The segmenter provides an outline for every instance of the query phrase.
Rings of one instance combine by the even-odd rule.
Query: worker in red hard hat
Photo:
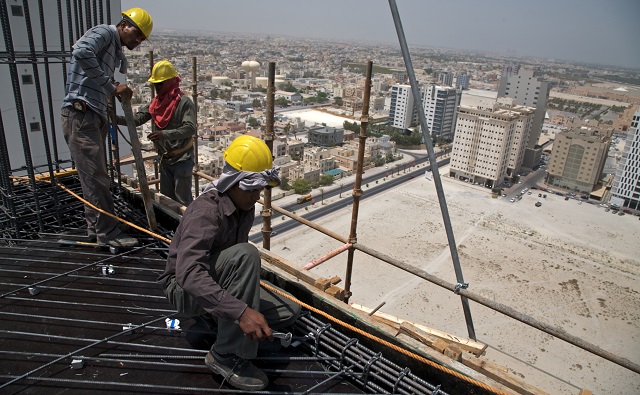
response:
[[[127,62],[122,48],[134,49],[150,36],[153,26],[152,17],[142,8],[133,8],[122,13],[122,20],[116,25],[98,25],[91,28],[73,45],[61,113],[62,129],[72,157],[77,169],[84,198],[93,205],[109,213],[114,215],[114,204],[110,189],[110,180],[107,171],[105,141],[109,131],[108,120],[108,108],[112,97],[131,98],[132,90],[125,84],[118,84],[113,77],[117,68],[123,75],[127,70]],[[136,239],[123,234],[118,220],[86,206],[85,210],[88,238],[96,239],[98,243],[118,247],[133,247],[139,243]]]
[[[184,94],[180,88],[181,79],[175,67],[168,60],[161,60],[153,66],[149,82],[153,84],[157,94],[150,104],[143,107],[134,114],[134,125],[139,126],[153,119],[153,128],[148,137],[153,143],[160,157],[160,193],[176,201],[184,206],[188,206],[192,201],[192,183],[193,169],[195,165],[194,157],[193,138],[196,134],[197,115],[195,105],[192,99]],[[117,124],[126,125],[126,118],[122,116],[117,116]]]
[[[204,361],[212,371],[223,376],[231,385],[239,389],[250,391],[263,390],[268,384],[268,376],[249,361],[256,357],[260,344],[272,344],[259,341],[272,338],[272,330],[284,328],[294,323],[300,313],[300,306],[286,298],[259,286],[261,261],[258,249],[247,241],[254,220],[255,206],[263,190],[280,184],[278,169],[272,167],[272,154],[263,140],[249,136],[242,136],[235,139],[224,152],[225,164],[222,176],[210,185],[186,210],[171,242],[165,271],[158,280],[164,284],[165,294],[173,306],[181,313],[192,317],[197,323],[188,330],[187,338],[194,347],[210,349]],[[210,336],[201,336],[204,331]]]

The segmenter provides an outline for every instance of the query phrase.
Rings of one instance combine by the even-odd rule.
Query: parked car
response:
[[[538,201],[538,202],[535,203],[536,208],[537,207],[539,207],[543,204],[542,203]]]
[[[509,200],[511,203],[515,202],[515,200],[516,199],[512,198]]]

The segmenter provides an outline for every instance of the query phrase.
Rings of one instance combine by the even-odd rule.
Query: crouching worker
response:
[[[221,375],[234,387],[244,390],[262,390],[269,384],[266,374],[249,361],[257,356],[259,342],[271,337],[273,329],[279,329],[292,324],[299,315],[300,307],[293,302],[260,287],[260,257],[257,248],[248,243],[248,235],[254,219],[254,207],[263,189],[279,185],[278,169],[272,168],[272,155],[266,144],[256,137],[241,136],[233,141],[224,153],[226,165],[221,176],[187,208],[171,242],[165,271],[158,280],[163,283],[166,297],[178,311],[191,316],[201,325],[209,325],[216,336],[205,359],[206,365],[214,372]]]

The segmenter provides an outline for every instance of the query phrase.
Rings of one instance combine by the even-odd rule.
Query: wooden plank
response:
[[[462,353],[462,363],[467,366],[505,386],[514,390],[520,394],[531,395],[549,395],[549,394],[529,384],[509,373],[507,368],[467,354]]]
[[[122,166],[131,164],[135,163],[135,156],[133,155],[124,155],[126,156],[120,158],[120,165]],[[160,156],[154,151],[147,151],[143,153],[142,152],[142,157],[143,161],[152,160],[157,158]]]
[[[77,169],[64,169],[53,173],[55,178],[60,178],[78,174],[77,173]],[[49,172],[44,174],[36,175],[35,178],[36,181],[46,181],[50,180],[50,176]]]
[[[418,340],[432,348],[436,349],[440,352],[444,353],[445,349],[449,346],[449,343],[437,337],[431,335],[425,332],[420,330],[410,323],[405,321],[400,326],[400,331],[403,332],[417,340]]]
[[[485,344],[466,338],[460,337],[441,331],[416,323],[404,320],[388,314],[377,311],[373,315],[373,317],[379,318],[389,323],[394,324],[398,329],[403,322],[408,322],[417,328],[427,333],[442,339],[450,343],[455,343],[463,349],[472,353],[478,356],[483,355],[487,347]],[[351,306],[366,313],[370,313],[372,309],[356,304],[351,304]]]
[[[122,98],[122,105],[125,115],[127,126],[129,133],[132,152],[135,159],[136,168],[139,186],[145,208],[150,230],[157,230],[157,224],[150,194],[149,187],[142,157],[141,149],[134,121],[130,98]]]
[[[257,246],[261,256],[261,259],[282,270],[302,281],[314,287],[317,280],[314,276],[310,275],[308,271],[304,270],[298,269],[298,265],[288,261],[278,256],[272,252],[264,249],[260,246],[255,245]]]

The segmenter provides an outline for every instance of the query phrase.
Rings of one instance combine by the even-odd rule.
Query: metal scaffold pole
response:
[[[349,239],[350,244],[357,243],[357,224],[359,209],[359,205],[360,199],[363,193],[361,187],[366,138],[366,132],[369,121],[369,108],[372,80],[373,61],[368,61],[365,80],[365,88],[363,96],[362,111],[359,138],[357,167],[356,170],[356,177],[353,189],[353,204],[351,224]],[[355,250],[353,247],[348,249],[347,267],[345,277],[345,302],[348,302],[351,295],[350,291],[354,254]]]
[[[200,169],[199,167],[198,154],[199,156],[198,146],[197,115],[199,110],[198,105],[198,95],[197,72],[197,59],[194,55],[192,58],[192,96],[195,107],[196,119],[196,133],[193,137],[194,141],[194,161],[193,178],[194,182],[195,196],[198,197],[199,195],[199,178],[198,173]]]
[[[266,103],[266,126],[265,137],[264,139],[270,151],[273,152],[273,143],[275,136],[274,130],[275,114],[275,62],[269,62],[268,67],[268,79]],[[270,250],[271,219],[272,213],[272,195],[270,189],[265,189],[263,193],[264,195],[264,202],[261,214],[263,221],[262,233],[263,237],[263,248]]]
[[[469,287],[464,281],[460,264],[459,257],[444,193],[435,155],[419,90],[407,44],[399,14],[395,0],[389,0],[389,3],[407,72],[410,82],[411,88],[419,118],[422,136],[428,151],[429,160],[432,165],[432,172],[445,228],[452,259],[456,276],[457,284],[453,291],[457,293],[461,289]],[[469,338],[476,340],[475,332],[471,315],[469,303],[467,297],[461,296],[461,300],[468,330]]]

